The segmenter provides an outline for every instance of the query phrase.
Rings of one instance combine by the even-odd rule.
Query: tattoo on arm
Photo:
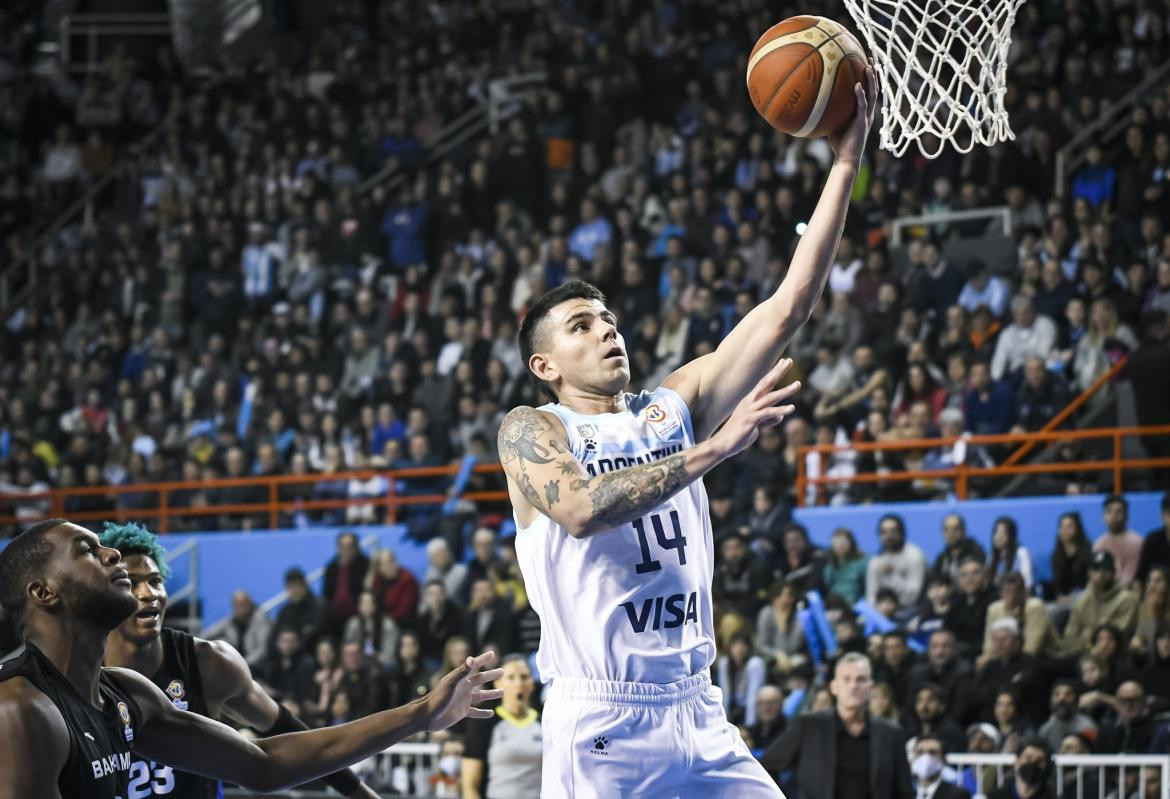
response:
[[[640,516],[675,494],[699,476],[687,468],[688,452],[678,453],[662,460],[592,477],[583,474],[581,465],[573,459],[562,442],[550,437],[553,427],[541,413],[531,408],[517,408],[505,418],[498,437],[500,457],[523,496],[534,508],[545,514],[561,500],[561,481],[542,476],[543,492],[533,483],[529,466],[555,463],[561,475],[570,478],[566,489],[571,492],[587,492],[592,505],[592,517],[595,522],[610,527],[626,523]],[[554,453],[566,456],[555,458]]]
[[[539,411],[529,408],[518,408],[507,416],[498,436],[499,450],[502,465],[516,464],[517,473],[515,477],[517,485],[530,503],[539,510],[545,510],[539,493],[527,472],[527,463],[546,464],[551,461],[549,450],[541,441],[552,429]],[[554,445],[552,449],[558,449],[559,445]]]
[[[594,517],[598,520],[612,526],[627,522],[643,514],[649,509],[666,500],[693,480],[686,467],[687,455],[682,452],[660,461],[604,474],[586,483],[592,500]]]

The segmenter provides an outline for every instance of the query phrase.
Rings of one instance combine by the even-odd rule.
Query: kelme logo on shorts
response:
[[[607,738],[603,736],[594,737],[593,743],[593,747],[589,752],[596,755],[608,756],[610,752],[606,751],[609,744],[609,742]]]

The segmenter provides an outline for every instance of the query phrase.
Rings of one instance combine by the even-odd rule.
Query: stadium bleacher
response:
[[[400,481],[347,473],[493,462],[502,416],[517,404],[540,404],[518,350],[516,327],[535,297],[570,278],[589,279],[609,296],[630,352],[634,392],[716,346],[733,324],[781,282],[832,159],[827,144],[773,134],[755,114],[741,83],[747,53],[760,30],[802,10],[791,3],[738,2],[508,3],[334,3],[322,24],[284,32],[278,46],[207,72],[187,70],[167,47],[149,59],[113,54],[85,77],[46,69],[35,48],[53,21],[37,2],[0,10],[0,268],[35,259],[37,285],[0,311],[0,514],[7,534],[48,513],[47,490],[309,474],[319,480],[280,488],[281,502],[449,493],[453,475]],[[925,559],[912,600],[876,592],[862,610],[829,589],[851,559],[831,545],[836,527],[850,529],[866,560],[902,555],[878,542],[878,516],[898,503],[955,500],[948,480],[836,484],[798,497],[799,446],[838,443],[841,453],[804,466],[834,477],[948,466],[951,450],[853,453],[849,443],[1036,431],[1108,373],[1109,379],[1061,428],[1170,424],[1170,79],[1153,83],[1120,115],[1111,104],[1170,61],[1170,14],[1164,2],[1026,2],[1014,29],[1007,94],[1015,140],[962,155],[892,157],[871,140],[824,300],[790,348],[804,385],[794,418],[706,476],[717,540],[716,612],[728,713],[757,751],[778,733],[757,725],[758,684],[744,678],[752,661],[787,698],[786,715],[807,711],[835,656],[869,650],[908,736],[923,731],[910,690],[931,663],[924,653],[887,663],[882,640],[908,636],[924,641],[966,609],[980,631],[966,664],[989,676],[981,632],[992,599],[1023,617],[1001,586],[1022,558],[996,542],[984,506],[951,503],[999,571],[970,591],[956,573],[930,588]],[[1087,696],[1082,660],[1095,658],[1110,698],[1128,681],[1143,687],[1158,733],[1137,746],[1115,701],[1091,708],[1091,751],[1170,754],[1170,609],[1168,469],[1127,472],[1124,486],[1146,542],[1130,618],[1107,618],[1073,603],[1087,591],[1089,552],[1068,548],[1080,571],[1055,575],[1059,510],[1078,505],[1083,531],[1113,546],[1100,503],[1116,486],[1111,472],[1017,480],[1008,508],[1036,577],[1030,593],[1056,625],[1056,648],[1026,652],[1050,678],[1069,676]],[[364,708],[384,707],[434,678],[452,638],[482,637],[467,606],[476,578],[488,579],[517,630],[509,647],[530,655],[532,622],[501,502],[455,502],[391,517],[381,505],[262,514],[232,512],[170,518],[169,533],[229,534],[276,527],[313,540],[305,560],[283,563],[252,590],[259,602],[279,594],[287,567],[323,568],[336,530],[404,523],[416,599],[392,625],[428,655],[404,669],[396,656],[368,671],[381,687]],[[1013,719],[998,716],[994,677],[978,677],[980,695],[946,711],[973,741],[989,723],[1005,753],[1051,722],[1046,692]],[[492,81],[530,76],[497,126],[437,155],[447,123],[492,100]],[[157,489],[69,497],[59,511],[157,522]],[[187,487],[171,496],[173,508],[268,502],[266,487]],[[820,604],[840,649],[794,633],[780,583],[799,584],[801,612]],[[319,638],[342,642],[348,618],[332,596],[309,597],[330,620],[299,646],[315,672]],[[941,549],[939,504],[906,510],[908,540],[933,555]],[[466,575],[429,604],[451,567],[424,566],[428,541],[446,541]],[[1095,631],[1090,644],[1061,637],[1071,614],[1120,629],[1120,652]],[[91,202],[92,217],[52,225],[73,200],[109,172],[118,177]],[[314,687],[286,698],[316,724],[330,723],[331,698]],[[1101,118],[1111,122],[1073,155],[1084,162],[1062,175],[1056,153]],[[216,582],[216,598],[203,597],[203,626],[225,619],[232,585]],[[1170,456],[1169,435],[1131,442],[1126,457]],[[1005,206],[1010,234],[997,217],[949,222],[948,212]],[[1102,450],[1068,441],[1044,457],[1100,459]],[[459,490],[499,490],[499,474],[467,472]],[[970,463],[1001,464],[1010,448],[971,447]],[[276,614],[255,670],[262,678],[281,625]],[[994,507],[1007,479],[972,485]],[[785,648],[763,652],[758,641],[779,624]],[[746,631],[753,647],[731,660],[730,639]],[[941,221],[909,225],[894,238],[894,220],[927,215]],[[840,0],[826,0],[816,13],[847,20]],[[477,550],[472,533],[487,526],[494,537]]]

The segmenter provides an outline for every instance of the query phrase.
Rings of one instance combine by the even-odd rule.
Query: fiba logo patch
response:
[[[655,402],[648,406],[643,413],[646,421],[657,437],[661,440],[666,440],[681,428],[680,422],[672,417],[659,403]]]
[[[128,707],[124,701],[117,702],[117,710],[120,718],[124,726],[124,734],[126,742],[132,742],[134,739],[134,733],[131,725],[131,718]]]
[[[593,743],[593,747],[590,751],[591,754],[606,756],[610,755],[607,749],[609,742],[607,738],[603,736],[594,737]]]
[[[166,692],[171,698],[172,703],[178,710],[188,710],[189,704],[184,700],[185,694],[185,688],[183,682],[177,679],[171,681],[167,687]]]

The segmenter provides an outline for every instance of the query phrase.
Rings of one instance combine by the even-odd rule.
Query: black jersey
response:
[[[0,665],[0,682],[22,676],[49,698],[61,713],[69,735],[69,756],[57,779],[58,789],[63,799],[125,799],[130,782],[132,757],[131,746],[140,725],[141,715],[137,705],[104,669],[99,673],[98,689],[103,703],[102,709],[94,708],[32,643]]]
[[[210,715],[195,649],[195,639],[186,633],[164,627],[161,632],[163,659],[161,666],[150,678],[177,708],[204,716]],[[197,775],[177,770],[160,763],[135,759],[132,768],[133,772],[128,799],[147,799],[151,797],[165,797],[169,799],[220,799],[222,792],[219,782]],[[135,785],[133,776],[138,776],[142,783]]]

